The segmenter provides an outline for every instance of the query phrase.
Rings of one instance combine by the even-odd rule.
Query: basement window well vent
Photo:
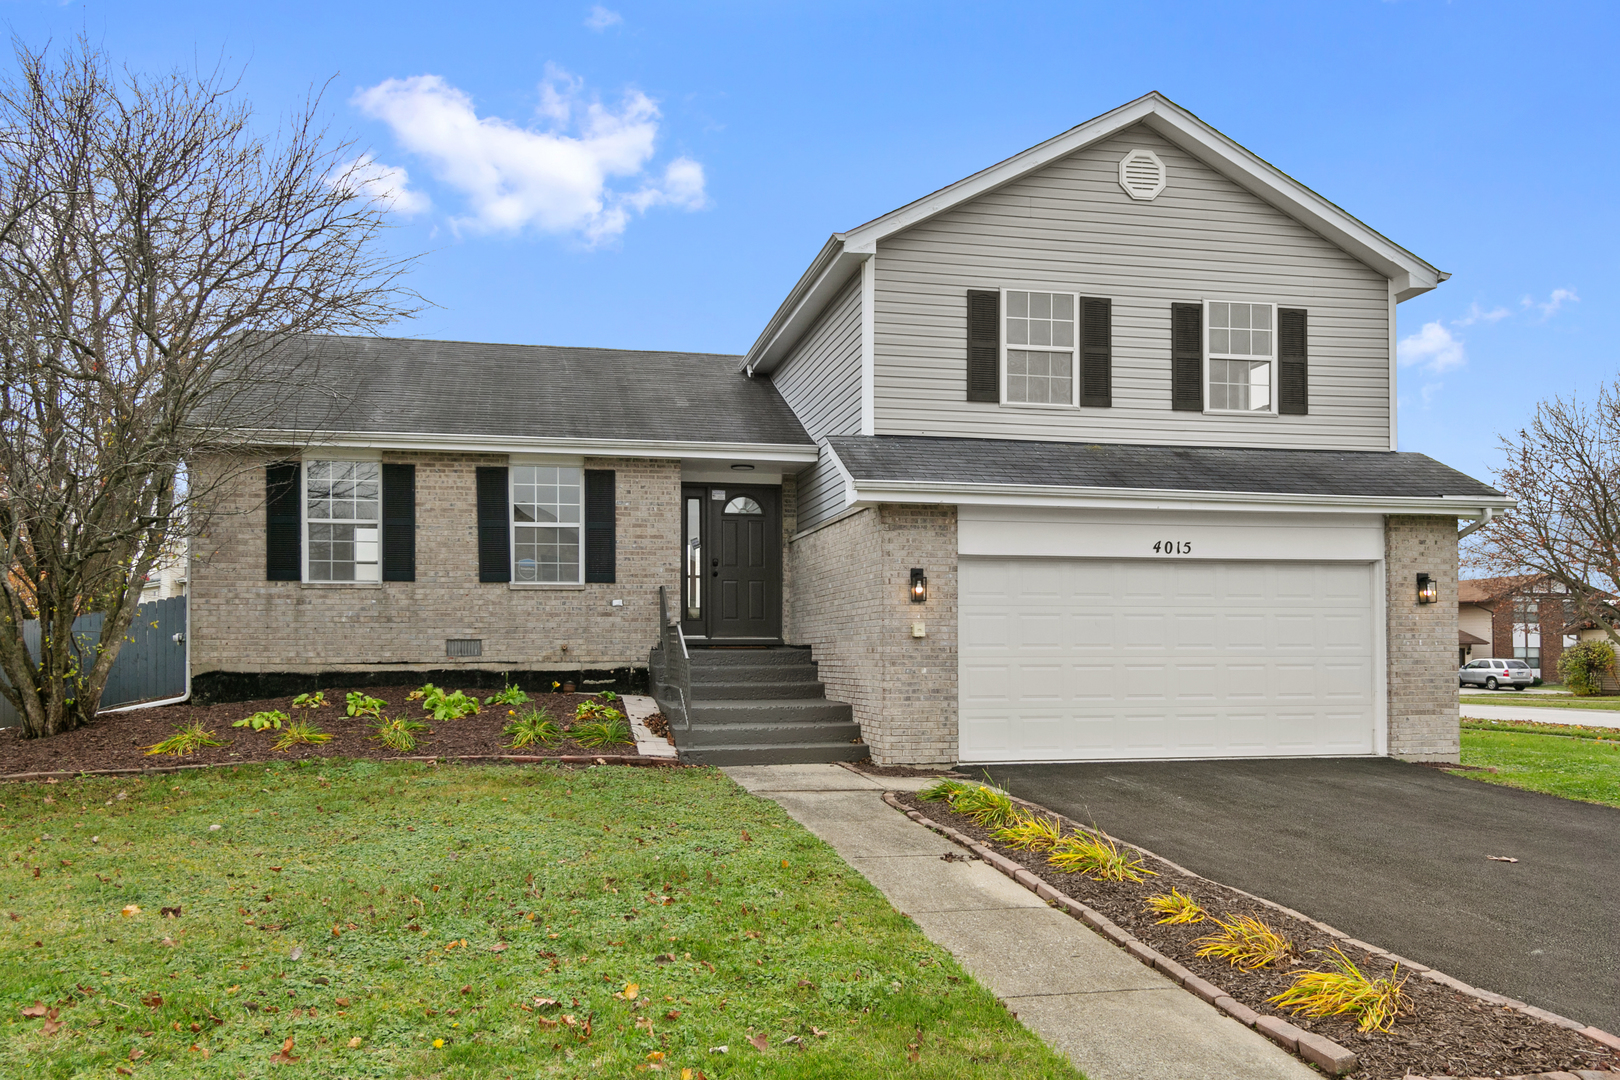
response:
[[[1119,181],[1124,191],[1134,199],[1148,201],[1155,199],[1166,187],[1166,169],[1163,163],[1153,151],[1137,149],[1128,153],[1121,161],[1119,167]]]
[[[482,639],[447,639],[446,646],[447,656],[454,658],[482,657]]]

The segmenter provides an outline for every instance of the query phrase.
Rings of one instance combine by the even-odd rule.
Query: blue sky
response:
[[[412,284],[438,306],[398,329],[404,336],[741,353],[830,232],[849,228],[1155,88],[1454,276],[1433,293],[1401,305],[1400,444],[1486,478],[1498,433],[1525,423],[1540,397],[1584,391],[1616,376],[1620,354],[1600,328],[1616,311],[1617,51],[1620,23],[1615,4],[1335,0],[1329,3],[1030,3],[480,4],[206,3],[7,0],[9,27],[31,45],[85,30],[117,59],[146,70],[224,61],[244,70],[243,86],[268,121],[327,79],[327,119],[371,150],[377,177],[405,184],[390,245],[426,254]]]

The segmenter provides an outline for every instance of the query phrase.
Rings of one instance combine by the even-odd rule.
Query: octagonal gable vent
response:
[[[1135,149],[1128,153],[1121,161],[1119,167],[1119,181],[1124,191],[1136,200],[1153,201],[1166,187],[1166,169],[1163,163],[1152,150]]]

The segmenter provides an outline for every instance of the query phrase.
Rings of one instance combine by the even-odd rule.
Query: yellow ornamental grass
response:
[[[1048,850],[1061,839],[1061,825],[1056,818],[1015,811],[1011,822],[992,831],[992,838],[1015,848],[1038,851]]]
[[[1062,838],[1053,845],[1048,856],[1048,863],[1060,872],[1071,873],[1080,872],[1096,880],[1142,882],[1146,876],[1157,876],[1156,872],[1146,869],[1139,852],[1123,852],[1113,840],[1103,835],[1076,832]]]
[[[1151,910],[1163,916],[1155,921],[1159,924],[1194,924],[1204,921],[1208,913],[1191,897],[1181,893],[1173,886],[1168,894],[1160,894],[1148,897],[1144,904]]]
[[[1268,999],[1270,1003],[1313,1018],[1350,1014],[1358,1018],[1360,1032],[1391,1031],[1396,1018],[1411,1004],[1402,990],[1406,979],[1399,976],[1398,964],[1388,978],[1370,979],[1337,947],[1332,946],[1329,971],[1309,971],[1296,973],[1294,985],[1287,990]]]
[[[1225,959],[1240,970],[1253,971],[1294,955],[1297,951],[1292,943],[1254,917],[1244,915],[1226,921],[1213,917],[1209,920],[1220,928],[1220,932],[1192,941],[1198,957]]]

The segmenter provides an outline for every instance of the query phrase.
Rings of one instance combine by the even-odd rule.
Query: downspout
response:
[[[1458,531],[1456,539],[1461,540],[1491,522],[1496,517],[1496,511],[1491,508],[1483,508],[1481,519]]]
[[[185,690],[180,696],[129,705],[106,710],[98,710],[98,715],[111,714],[183,703],[190,698],[192,691],[192,658],[191,643],[192,633],[190,603],[193,594],[194,576],[194,568],[192,562],[192,538],[188,535],[186,549],[187,587],[187,628],[182,636],[185,653]]]

